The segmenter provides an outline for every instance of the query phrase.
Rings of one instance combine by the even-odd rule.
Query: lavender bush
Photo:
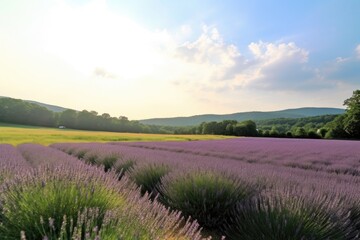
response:
[[[72,166],[72,167],[41,168],[26,174],[16,176],[13,180],[4,184],[2,191],[1,199],[3,203],[3,218],[0,232],[2,236],[10,238],[18,235],[21,231],[25,231],[28,239],[41,239],[41,236],[48,233],[54,228],[56,237],[61,227],[62,219],[65,215],[68,221],[72,220],[76,226],[78,212],[82,212],[86,208],[98,208],[99,212],[99,216],[97,223],[101,224],[105,211],[120,207],[125,201],[123,194],[119,191],[112,190],[114,183],[100,172],[89,168],[83,165]],[[51,224],[45,228],[40,227],[41,219],[49,219],[53,219]],[[116,183],[119,190],[124,189],[124,182]],[[71,230],[67,228],[67,234],[70,234]]]
[[[122,156],[113,165],[112,169],[119,163],[136,160],[130,173],[134,174],[147,166],[167,165],[172,171],[159,178],[162,181],[151,185],[160,190],[161,196],[161,202],[175,209],[181,209],[184,216],[190,216],[199,220],[203,227],[218,230],[224,230],[219,223],[209,227],[202,219],[212,215],[211,211],[214,207],[201,208],[210,199],[214,199],[218,196],[209,193],[218,192],[222,185],[227,186],[224,182],[215,180],[207,176],[215,173],[226,178],[230,176],[236,182],[241,182],[251,190],[261,190],[262,194],[247,200],[252,196],[251,191],[248,197],[236,201],[236,209],[229,212],[225,227],[229,239],[358,239],[359,221],[360,178],[358,172],[360,165],[360,147],[359,142],[351,141],[327,141],[321,140],[241,138],[219,141],[122,143],[100,144],[93,143],[81,144],[56,144],[51,146],[66,152],[70,149],[73,153],[81,150],[94,153],[101,159],[112,154]],[[203,204],[198,213],[185,212],[190,208],[190,200],[195,199],[194,206],[199,202]],[[151,182],[151,177],[146,175],[140,177],[144,181],[140,185]],[[193,177],[189,177],[194,170],[200,171]],[[227,204],[220,203],[215,208],[219,209]],[[276,189],[293,189],[284,192]],[[204,176],[204,185],[199,180]],[[218,186],[213,188],[208,186]],[[190,194],[185,192],[189,190]]]
[[[138,167],[133,170],[130,171],[129,174],[130,179],[134,181],[140,188],[142,194],[149,193],[152,198],[154,198],[157,194],[157,186],[161,184],[161,179],[171,170],[169,166],[161,164],[145,164],[143,165]]]
[[[281,240],[294,239],[358,239],[358,233],[348,223],[348,213],[342,208],[343,200],[334,194],[330,196],[322,195],[315,191],[310,191],[306,193],[296,190],[279,191],[267,192],[265,194],[259,195],[249,201],[238,204],[234,214],[234,218],[230,220],[226,232],[229,239],[243,239],[245,240],[256,239],[262,240],[273,239]]]
[[[132,159],[125,160],[121,159],[119,159],[114,163],[113,167],[115,171],[118,175],[120,180],[124,175],[133,170],[136,165],[136,161]]]
[[[191,216],[198,221],[200,225],[208,229],[218,229],[224,224],[225,220],[229,218],[237,203],[242,202],[251,197],[256,191],[255,187],[245,182],[239,181],[239,179],[224,173],[204,169],[202,170],[193,170],[179,174],[175,173],[164,178],[163,184],[160,188],[163,196],[163,202],[172,208],[179,210],[187,217]]]
[[[18,146],[26,157],[36,168],[24,171],[20,171],[11,178],[6,180],[0,187],[0,233],[1,239],[17,239],[21,237],[28,239],[155,239],[201,239],[197,224],[183,219],[178,212],[170,212],[155,200],[152,202],[148,200],[149,196],[141,197],[136,187],[125,178],[119,181],[116,173],[112,171],[105,173],[103,169],[87,165],[77,159],[57,150],[38,145],[27,145]]]

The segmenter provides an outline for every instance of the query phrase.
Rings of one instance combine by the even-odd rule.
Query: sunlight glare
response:
[[[86,75],[91,75],[98,69],[102,69],[117,78],[126,79],[133,79],[150,74],[156,64],[161,61],[161,57],[153,43],[155,36],[150,31],[146,30],[125,16],[114,15],[107,7],[104,1],[94,1],[87,5],[74,7],[61,3],[51,10],[47,15],[42,18],[42,22],[37,29],[37,42],[42,49],[47,52],[61,58],[76,69]]]

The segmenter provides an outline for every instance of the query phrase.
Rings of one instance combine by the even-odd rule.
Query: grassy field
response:
[[[0,143],[6,143],[16,145],[23,143],[37,143],[45,145],[61,142],[102,142],[125,141],[185,141],[204,140],[221,139],[230,138],[225,136],[205,135],[182,135],[160,134],[148,134],[126,133],[105,132],[97,131],[87,131],[66,129],[48,128],[32,126],[17,125],[0,123]]]

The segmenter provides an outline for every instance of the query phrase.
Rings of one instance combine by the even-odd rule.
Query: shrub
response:
[[[119,158],[119,156],[114,154],[110,154],[112,155],[107,155],[100,160],[100,161],[104,168],[105,173],[106,172],[113,168],[113,167],[115,163]]]
[[[169,166],[164,164],[149,164],[136,168],[129,173],[130,179],[131,179],[139,186],[141,190],[141,194],[146,194],[144,193],[148,192],[152,198],[154,198],[158,192],[157,191],[157,185],[161,183],[161,178],[165,176],[170,170]]]
[[[201,226],[207,229],[219,229],[224,222],[231,214],[237,203],[242,201],[250,197],[254,193],[254,189],[248,184],[241,182],[236,178],[225,173],[221,173],[203,170],[194,170],[180,174],[176,174],[166,177],[160,190],[163,195],[162,201],[167,205],[174,209],[180,210],[186,218],[190,216],[198,221]]]
[[[86,150],[80,149],[78,151],[74,151],[73,154],[79,159],[83,159],[85,155],[87,152]]]
[[[99,165],[99,158],[97,154],[90,152],[88,152],[84,154],[82,158],[79,158],[85,161],[85,163],[92,165]]]
[[[27,239],[39,239],[48,234],[59,235],[64,215],[67,221],[72,220],[76,226],[78,213],[83,211],[87,208],[97,208],[99,212],[96,220],[96,224],[101,224],[106,211],[121,206],[124,202],[123,196],[118,192],[112,190],[104,185],[108,183],[104,178],[95,174],[97,172],[85,174],[82,169],[58,168],[54,169],[44,168],[30,174],[16,177],[14,181],[7,184],[1,197],[1,200],[3,204],[2,223],[0,230],[0,235],[7,239],[12,239],[16,236],[19,236],[20,231],[25,231]],[[71,232],[70,225],[66,225],[66,234],[70,235]],[[46,225],[42,223],[48,219],[52,219],[52,224]]]
[[[267,195],[261,195],[242,204],[238,204],[234,214],[235,218],[231,219],[230,223],[225,231],[229,239],[236,239],[251,240],[255,239],[260,240],[277,239],[275,240],[302,239],[354,239],[345,237],[352,235],[342,226],[345,226],[345,217],[333,206],[338,202],[334,199],[322,198],[320,197],[314,198],[308,195],[294,194],[285,194],[278,193]]]
[[[349,227],[353,228],[352,229],[360,234],[360,200],[357,200],[357,201],[350,204],[350,209],[349,207],[350,212],[349,217]]]
[[[127,173],[131,171],[134,167],[136,164],[135,160],[131,159],[126,160],[120,159],[114,164],[115,173],[116,172],[119,176],[119,180]]]
[[[15,240],[20,238],[29,240],[48,239],[54,240],[59,239],[120,239],[124,240],[141,239],[177,239],[192,240],[201,238],[197,223],[183,220],[178,212],[170,212],[163,206],[157,202],[150,202],[147,196],[141,198],[139,193],[125,180],[118,181],[115,175],[111,172],[106,174],[99,169],[81,164],[70,168],[65,165],[54,168],[43,168],[21,175],[16,176],[12,181],[5,181],[0,197],[1,206],[0,211],[0,233],[1,239]]]

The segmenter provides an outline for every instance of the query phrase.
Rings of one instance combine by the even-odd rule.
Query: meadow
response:
[[[225,136],[203,135],[184,135],[162,134],[127,133],[106,132],[100,131],[89,131],[66,129],[48,128],[31,126],[19,125],[0,123],[0,143],[6,143],[16,145],[23,143],[36,143],[44,145],[60,142],[102,142],[125,141],[189,141],[202,140],[221,139],[230,138]]]
[[[184,239],[246,239],[280,240],[295,239],[359,239],[360,225],[360,141],[333,141],[302,139],[242,138],[223,140],[170,142],[120,142],[98,143],[57,143],[46,146],[35,144],[21,144],[15,147],[8,144],[0,144],[0,181],[1,185],[0,200],[0,239]]]

